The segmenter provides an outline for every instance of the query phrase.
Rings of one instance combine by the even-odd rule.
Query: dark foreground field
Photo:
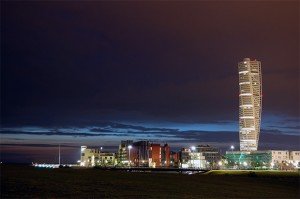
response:
[[[226,172],[222,171],[191,175],[179,174],[149,173],[131,173],[116,171],[103,171],[95,169],[37,169],[32,167],[20,166],[1,166],[1,198],[86,198],[300,198],[299,189],[299,173],[295,172],[259,172],[255,173],[243,172]]]

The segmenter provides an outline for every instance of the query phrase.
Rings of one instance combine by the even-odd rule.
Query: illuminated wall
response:
[[[243,61],[238,63],[239,77],[239,126],[240,148],[241,151],[256,151],[258,147],[259,136],[260,132],[261,119],[262,99],[262,83],[261,66],[261,62],[256,60],[250,60],[249,58],[245,58]]]

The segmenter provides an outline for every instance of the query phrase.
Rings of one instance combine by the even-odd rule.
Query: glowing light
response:
[[[240,107],[253,107],[253,105],[251,104],[245,104],[243,105],[238,106]]]
[[[243,93],[238,96],[252,96],[252,93]]]
[[[243,116],[241,117],[239,118],[241,119],[254,119],[254,116]]]
[[[195,151],[196,149],[195,145],[194,147],[193,145],[191,148],[192,151]]]
[[[250,82],[240,82],[239,85],[248,84],[250,84]]]
[[[246,70],[247,71],[240,71],[239,74],[243,74],[242,73],[244,74],[250,72]]]

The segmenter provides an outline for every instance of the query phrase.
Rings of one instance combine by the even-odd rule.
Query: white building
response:
[[[256,151],[258,147],[259,136],[260,132],[261,117],[262,103],[262,81],[261,66],[261,62],[256,60],[251,60],[248,58],[244,58],[244,60],[238,63],[239,79],[239,126],[240,148],[241,151]]]
[[[99,166],[115,166],[116,164],[115,153],[102,152],[101,149],[87,148],[87,146],[81,146],[81,151],[80,166],[88,167]]]
[[[300,168],[300,151],[290,151],[289,155],[289,159],[290,163],[292,163],[296,168]]]
[[[190,163],[190,167],[193,168],[198,168],[196,169],[202,168],[206,168],[206,162],[205,157],[202,152],[190,152],[191,159]]]
[[[288,163],[290,159],[289,155],[289,151],[287,150],[270,150],[272,155],[272,157],[271,164],[275,164],[274,165],[282,163]]]
[[[180,153],[181,154],[180,156],[181,168],[198,168],[196,169],[202,168],[202,169],[207,167],[205,157],[202,152],[193,151],[190,149],[183,148]]]
[[[99,161],[100,149],[91,149],[86,147],[88,146],[81,146],[81,151],[80,166],[91,167],[95,166],[98,161]]]

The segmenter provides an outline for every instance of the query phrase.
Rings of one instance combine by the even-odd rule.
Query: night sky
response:
[[[114,151],[121,139],[148,140],[160,143],[168,142],[173,150],[198,144],[210,144],[220,148],[224,153],[232,144],[239,148],[238,129],[238,72],[237,63],[246,57],[262,61],[263,93],[262,126],[259,149],[283,149],[300,150],[300,109],[299,18],[299,1],[278,2],[155,2],[71,2],[63,1],[49,2],[1,1],[1,161],[12,162],[25,162],[38,161],[53,162],[57,161],[58,144],[62,144],[63,162],[74,162],[80,158],[80,145],[102,146],[109,151]]]

